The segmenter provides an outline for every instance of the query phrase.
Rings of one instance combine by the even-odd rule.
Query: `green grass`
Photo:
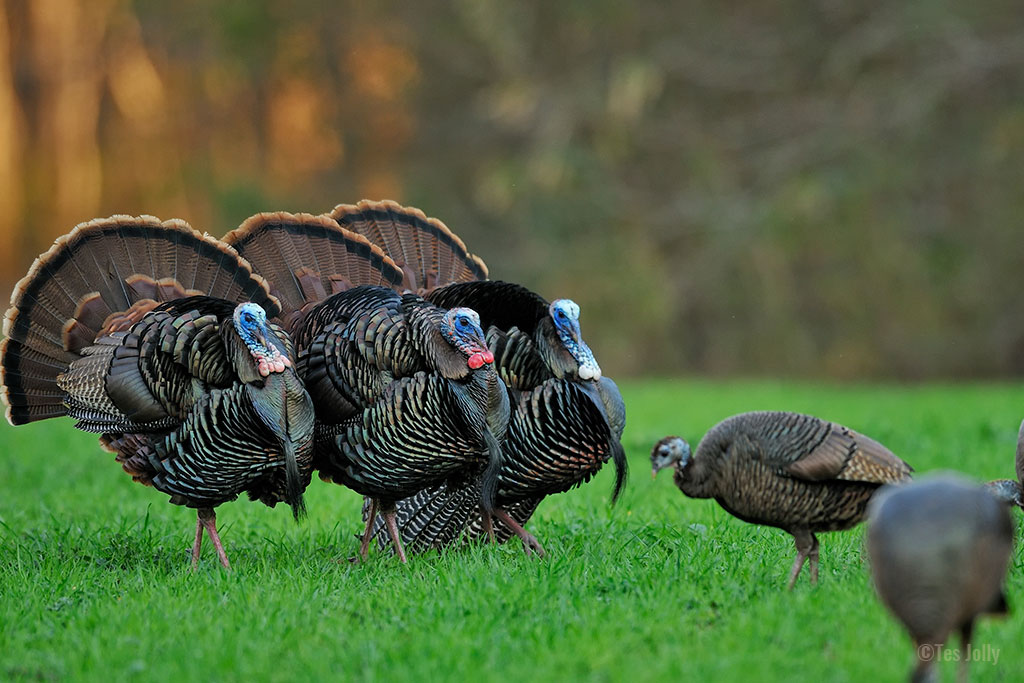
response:
[[[624,382],[629,419],[625,442],[633,473],[621,504],[609,510],[610,470],[582,489],[546,500],[530,525],[549,553],[542,562],[525,558],[518,543],[412,558],[408,567],[376,554],[359,566],[344,561],[356,549],[359,498],[347,490],[315,481],[307,493],[310,518],[296,526],[287,511],[242,501],[219,507],[220,529],[235,570],[223,572],[207,542],[198,573],[189,571],[188,552],[196,517],[152,490],[132,483],[90,435],[75,432],[67,419],[0,431],[0,680],[114,679],[223,681],[316,679],[661,680],[680,677],[728,680],[899,680],[911,662],[911,644],[874,597],[862,550],[862,530],[822,535],[822,582],[811,588],[804,574],[791,594],[783,588],[795,552],[788,534],[736,521],[711,501],[686,500],[666,475],[650,481],[648,449],[659,437],[676,432],[696,443],[703,431],[722,418],[744,410],[775,408],[809,412],[844,423],[883,442],[922,472],[951,467],[985,479],[1012,475],[1017,428],[1024,413],[1024,388],[1006,385],[930,386],[826,386],[756,382]],[[983,621],[975,641],[1001,650],[998,665],[982,662],[972,666],[974,680],[1013,680],[1024,668],[1024,621],[1018,613],[1003,621]],[[1024,611],[1024,553],[1016,549],[1008,587],[1011,604]],[[951,681],[955,665],[945,664],[941,674]]]

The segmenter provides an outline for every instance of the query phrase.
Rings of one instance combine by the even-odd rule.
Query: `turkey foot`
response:
[[[404,550],[396,520],[396,509],[393,502],[389,509],[384,510],[382,514],[384,517],[387,529],[395,549],[402,563],[407,563],[407,559]]]
[[[194,544],[192,550],[192,566],[193,570],[197,569],[204,528],[215,548],[223,568],[230,569],[230,565],[224,549],[216,529],[216,516],[213,508],[198,508],[197,513],[197,521]]]
[[[377,513],[378,507],[378,502],[376,498],[372,498],[370,504],[366,526],[363,534],[359,551],[358,558],[364,561],[367,559],[369,542],[373,534],[373,528]],[[352,561],[356,561],[356,558],[352,558]]]
[[[503,522],[522,540],[525,553],[529,557],[534,553],[541,558],[545,556],[545,551],[537,539],[527,531],[503,509],[499,508],[494,510],[494,516]]]
[[[819,543],[815,535],[805,530],[798,530],[793,532],[798,553],[791,568],[788,585],[788,590],[792,590],[806,559],[810,558],[810,578],[812,585],[817,584],[818,578],[819,548]]]
[[[496,542],[493,525],[492,515],[481,503],[480,511],[485,540],[491,544],[497,543]]]

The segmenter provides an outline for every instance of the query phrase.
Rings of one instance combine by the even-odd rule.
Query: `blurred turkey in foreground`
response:
[[[1015,468],[1016,480],[1002,479],[989,482],[985,485],[989,492],[1008,505],[1015,505],[1024,510],[1024,421],[1022,421],[1019,431],[1016,449]]]
[[[298,347],[298,369],[315,403],[318,420],[315,461],[322,478],[345,485],[373,499],[359,554],[365,557],[376,512],[380,512],[397,553],[405,559],[394,517],[394,501],[446,481],[460,487],[479,478],[484,485],[473,502],[489,513],[509,411],[506,390],[498,377],[476,313],[464,307],[445,311],[414,294],[401,295],[385,287],[364,285],[356,280],[395,284],[404,278],[402,271],[364,238],[340,227],[331,217],[279,214],[256,215],[224,239],[245,255],[281,295],[283,315]]]
[[[961,638],[960,679],[966,680],[974,621],[980,614],[1006,614],[1008,609],[1002,585],[1011,553],[1013,532],[1011,520],[1005,508],[982,487],[959,476],[941,475],[904,486],[883,489],[870,505],[866,540],[875,586],[883,602],[905,626],[916,647],[916,665],[911,674],[911,681],[933,681],[933,662],[953,630],[958,630]]]
[[[881,485],[909,479],[912,469],[881,444],[842,426],[811,416],[787,412],[763,412],[742,413],[724,420],[706,433],[694,454],[684,439],[672,436],[661,439],[651,451],[652,474],[674,465],[674,484],[690,498],[714,498],[726,511],[743,521],[777,527],[793,535],[798,553],[789,576],[788,586],[791,590],[806,559],[810,559],[811,582],[817,583],[819,547],[815,532],[846,530],[863,520],[869,499]]]
[[[513,411],[503,449],[503,464],[498,478],[494,533],[501,542],[515,534],[522,539],[527,552],[544,553],[541,544],[523,527],[545,495],[562,492],[589,480],[609,458],[616,464],[615,501],[624,486],[627,468],[620,440],[625,423],[625,409],[617,387],[602,371],[580,332],[580,307],[567,298],[550,302],[517,283],[484,280],[488,270],[443,223],[395,203],[362,201],[356,205],[338,205],[330,215],[342,226],[372,239],[403,271],[403,287],[421,291],[429,301],[444,308],[467,307],[477,311],[500,374],[509,390]],[[477,500],[482,481],[462,486],[444,485],[423,491],[398,503],[397,519],[404,540],[415,551],[445,547],[466,531],[470,537],[489,533],[488,516],[478,513]],[[384,544],[379,523],[376,530],[379,543]]]
[[[16,286],[5,322],[6,338],[0,348],[4,398],[12,425],[68,414],[80,429],[102,434],[100,442],[135,480],[169,494],[172,503],[198,508],[192,563],[197,565],[204,528],[209,535],[225,568],[230,565],[216,530],[214,508],[244,492],[270,506],[287,501],[297,519],[304,509],[303,494],[312,472],[313,408],[293,369],[286,335],[266,320],[279,309],[264,282],[234,250],[178,221],[117,216],[80,225],[37,259],[26,277]]]

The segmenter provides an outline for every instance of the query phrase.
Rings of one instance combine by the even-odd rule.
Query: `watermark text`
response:
[[[937,644],[930,644],[926,643],[918,645],[917,650],[918,657],[923,661],[950,662],[958,662],[962,661],[990,663],[997,666],[1000,655],[1000,649],[989,644],[975,645],[969,645],[964,649]]]

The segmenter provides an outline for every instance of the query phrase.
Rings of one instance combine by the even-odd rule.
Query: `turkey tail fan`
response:
[[[337,205],[329,215],[342,227],[362,235],[381,247],[404,272],[403,288],[415,292],[423,292],[445,284],[486,279],[489,271],[482,259],[468,252],[464,243],[440,220],[428,217],[418,209],[402,206],[391,200],[377,201],[363,200],[354,205]]]
[[[462,306],[474,309],[479,314],[482,328],[486,331],[491,325],[506,331],[516,327],[529,335],[533,335],[537,323],[548,315],[549,303],[539,295],[519,284],[498,280],[455,283],[433,290],[426,298],[432,303],[443,308]]]
[[[252,264],[254,269],[268,280],[272,291],[281,301],[283,320],[307,304],[318,302],[335,293],[360,285],[399,286],[403,279],[403,272],[380,248],[361,235],[342,229],[331,217],[277,212],[257,214],[245,220],[241,226],[226,235],[224,240]]]
[[[15,286],[4,322],[5,339],[0,346],[0,394],[7,406],[7,419],[14,425],[66,414],[56,378],[101,331],[109,332],[136,321],[141,314],[161,302],[198,294],[235,301],[252,301],[264,307],[272,317],[280,310],[265,281],[230,247],[178,220],[162,221],[151,216],[114,216],[82,223],[56,241],[50,249],[36,259],[26,276]]]

